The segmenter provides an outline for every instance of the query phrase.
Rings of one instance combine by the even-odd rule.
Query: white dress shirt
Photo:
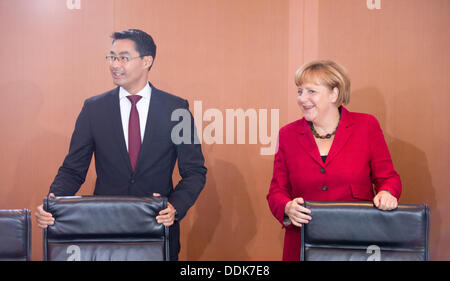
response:
[[[140,128],[141,139],[141,143],[142,143],[144,136],[146,125],[149,107],[151,95],[151,88],[147,82],[145,87],[135,95],[141,95],[143,97],[138,101],[136,105],[139,116]],[[119,93],[121,117],[124,136],[127,149],[128,151],[128,134],[129,120],[131,108],[132,105],[130,100],[126,97],[130,95],[124,88],[120,87]]]

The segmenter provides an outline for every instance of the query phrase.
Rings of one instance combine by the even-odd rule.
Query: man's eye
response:
[[[129,58],[124,56],[120,56],[122,57],[119,57],[120,61],[127,62],[129,61]]]
[[[316,92],[317,91],[312,90],[308,91],[312,94]]]
[[[298,95],[302,95],[302,90],[298,90]]]

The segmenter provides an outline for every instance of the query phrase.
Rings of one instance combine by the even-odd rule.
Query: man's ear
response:
[[[152,67],[153,61],[153,57],[151,56],[145,56],[144,58],[143,56],[144,66],[148,69],[151,65]]]

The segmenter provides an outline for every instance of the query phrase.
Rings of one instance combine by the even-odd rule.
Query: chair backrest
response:
[[[304,224],[301,229],[301,248],[300,259],[305,260],[378,261],[403,260],[407,261],[416,260],[429,260],[428,244],[429,236],[429,209],[427,205],[421,204],[400,204],[396,210],[384,211],[375,208],[372,202],[318,202],[308,201],[303,205],[312,211],[311,215],[312,219],[308,224]]]
[[[139,260],[169,260],[169,251],[168,228],[161,224],[157,223],[156,218],[159,212],[167,207],[167,197],[138,197],[98,196],[74,196],[66,197],[44,198],[44,209],[52,214],[55,219],[55,223],[44,230],[44,260],[59,261],[90,261],[94,260],[103,261],[114,260],[118,261]]]
[[[7,260],[12,261],[29,261],[31,254],[31,224],[30,211],[26,209],[14,209],[12,210],[0,210],[0,260],[3,261]]]

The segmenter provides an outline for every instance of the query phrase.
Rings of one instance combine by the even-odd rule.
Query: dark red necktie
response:
[[[130,113],[129,121],[128,134],[128,151],[131,164],[134,173],[137,162],[141,146],[141,138],[140,127],[139,116],[136,105],[138,101],[142,98],[142,96],[136,95],[131,95],[126,97],[131,101],[132,105]]]

